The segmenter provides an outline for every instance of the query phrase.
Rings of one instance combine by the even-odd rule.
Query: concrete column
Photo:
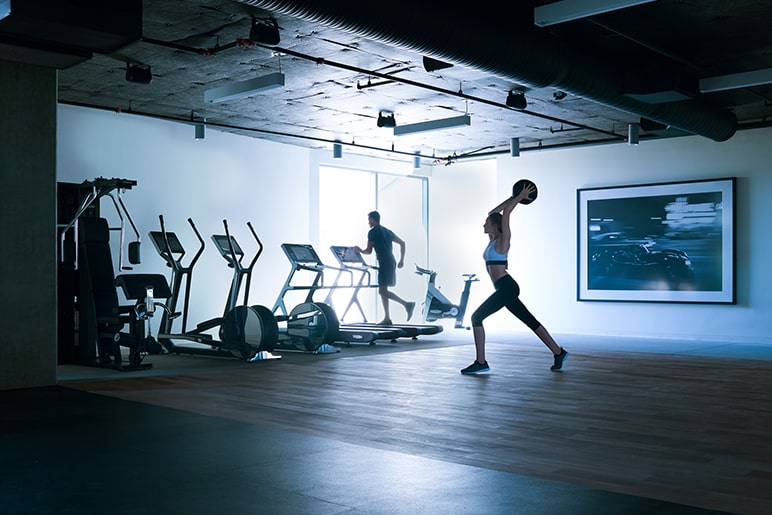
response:
[[[51,385],[56,383],[57,358],[56,224],[56,148],[57,70],[48,68],[0,61],[0,389],[8,389]]]

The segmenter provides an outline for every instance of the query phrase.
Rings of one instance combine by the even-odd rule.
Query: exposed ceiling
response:
[[[542,28],[534,25],[534,9],[548,1],[458,3],[396,0],[375,6],[362,1],[216,0],[183,1],[147,0],[142,2],[142,38],[107,54],[101,53],[59,71],[59,101],[189,122],[192,116],[205,117],[208,127],[301,146],[330,149],[335,140],[342,142],[343,152],[409,159],[417,152],[427,161],[451,163],[458,158],[510,152],[510,138],[519,138],[521,150],[626,141],[630,123],[641,123],[640,140],[694,133],[716,141],[729,140],[739,128],[766,125],[772,113],[772,6],[768,0],[660,0]],[[241,99],[215,103],[205,102],[205,91],[276,72],[284,73],[286,85]],[[393,128],[377,126],[379,112],[393,113],[397,126],[469,114],[472,125],[396,136]],[[276,45],[249,40],[253,18],[261,26],[275,20],[281,40]],[[152,70],[149,84],[126,81],[127,63]],[[521,110],[505,105],[511,90],[524,91],[528,106]],[[424,56],[453,65],[433,71],[425,70]]]

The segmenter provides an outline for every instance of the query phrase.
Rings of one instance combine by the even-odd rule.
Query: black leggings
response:
[[[472,327],[482,327],[483,320],[503,307],[505,307],[533,331],[539,328],[541,324],[537,320],[528,310],[519,298],[520,288],[516,281],[509,275],[505,275],[494,283],[495,292],[486,299],[471,316]]]

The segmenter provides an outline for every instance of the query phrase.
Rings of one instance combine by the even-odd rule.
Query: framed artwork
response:
[[[578,267],[577,301],[635,301],[642,302],[735,303],[735,178],[581,189],[577,190],[578,232]]]

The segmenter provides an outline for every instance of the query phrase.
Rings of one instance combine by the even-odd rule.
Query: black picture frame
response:
[[[726,178],[650,184],[577,189],[577,267],[577,301],[609,301],[735,304],[735,192],[736,178]]]

